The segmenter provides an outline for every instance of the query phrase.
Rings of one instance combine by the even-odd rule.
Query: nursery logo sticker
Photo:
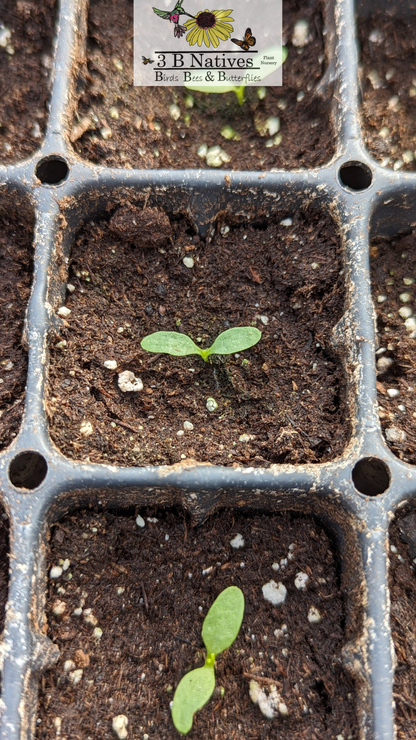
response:
[[[282,45],[282,13],[281,0],[240,0],[229,3],[234,7],[228,7],[220,0],[220,6],[215,9],[204,8],[199,0],[155,0],[157,7],[152,5],[152,0],[134,0],[134,84],[138,86],[187,86],[199,89],[208,88],[213,93],[218,86],[223,92],[225,88],[267,85],[280,86],[282,82],[282,66],[286,52]]]

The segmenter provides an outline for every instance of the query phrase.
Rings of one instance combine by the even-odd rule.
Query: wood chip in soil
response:
[[[36,0],[36,2],[17,2],[13,0],[6,0],[0,4],[0,30],[4,26],[11,34],[6,46],[0,46],[0,162],[6,163],[13,162],[28,156],[40,146],[45,129],[47,117],[47,104],[52,66],[52,45],[55,21],[55,0]]]
[[[413,232],[391,240],[381,239],[374,242],[371,247],[371,274],[373,299],[376,307],[379,348],[376,355],[378,375],[377,389],[378,393],[379,414],[384,435],[391,450],[403,461],[416,464],[416,425],[415,408],[416,386],[416,320],[412,318],[416,308],[416,234]]]
[[[416,600],[416,581],[414,560],[416,556],[416,515],[414,510],[408,510],[404,516],[392,523],[389,534],[390,548],[389,573],[389,583],[391,602],[391,629],[397,660],[397,666],[395,672],[393,693],[395,704],[395,719],[397,731],[397,740],[416,740],[416,685],[415,681],[416,655],[416,628],[415,624]]]
[[[8,445],[18,433],[23,412],[27,369],[27,353],[21,344],[25,313],[30,293],[33,266],[32,243],[33,217],[22,206],[16,210],[11,207],[9,202],[0,203],[0,325],[2,329],[2,339],[0,349],[0,450]]]
[[[166,214],[153,208],[153,218],[160,224],[146,233],[148,212],[127,205],[115,212],[110,221],[92,221],[81,230],[72,249],[68,277],[73,292],[68,294],[66,306],[72,311],[51,343],[47,409],[52,439],[67,457],[95,462],[109,462],[124,465],[173,464],[186,458],[226,465],[246,464],[266,467],[274,463],[317,463],[340,456],[351,432],[346,406],[345,377],[341,362],[331,353],[331,330],[344,311],[344,282],[339,239],[333,222],[327,215],[313,211],[298,212],[285,221],[284,214],[248,224],[233,225],[231,217],[219,223],[212,241],[206,243],[194,234],[185,218],[177,217],[166,227]],[[209,347],[217,336],[228,327],[255,325],[262,331],[261,341],[251,349],[231,356],[217,356],[207,363],[197,356],[180,358],[146,353],[139,344],[143,336],[159,330],[184,332],[202,347]],[[118,386],[118,374],[128,370],[141,379],[144,389],[138,393],[123,393]],[[208,398],[214,398],[219,407],[214,412],[207,409]],[[106,361],[117,362],[116,370],[104,367]],[[183,264],[191,258],[194,267]]]
[[[56,717],[61,718],[61,736],[69,738],[107,740],[113,739],[112,718],[123,713],[128,718],[128,737],[166,740],[179,737],[171,722],[169,705],[179,680],[187,671],[205,662],[201,631],[204,616],[218,594],[229,585],[238,585],[245,595],[245,615],[237,641],[216,660],[217,687],[208,705],[196,715],[190,737],[206,740],[297,740],[333,740],[339,735],[351,740],[359,737],[354,701],[354,684],[342,668],[341,650],[347,639],[344,630],[347,597],[340,587],[338,567],[327,536],[312,519],[277,516],[217,514],[200,527],[191,529],[188,519],[175,512],[140,511],[143,526],[138,526],[134,517],[88,511],[69,516],[53,528],[47,568],[70,562],[60,578],[48,582],[47,605],[48,635],[61,649],[59,664],[43,676],[38,711],[37,740],[56,740]],[[267,720],[249,698],[249,683],[252,677],[265,689],[274,682],[287,708],[289,716]],[[263,597],[262,587],[271,581],[283,583],[287,590],[285,603],[275,607]],[[308,576],[307,589],[299,591],[294,582],[300,571]],[[307,619],[313,606],[323,619],[315,625]],[[240,534],[244,545],[236,550],[230,543]],[[82,671],[80,682],[74,685],[74,670]],[[93,636],[97,627],[102,630],[101,640]]]
[[[359,20],[358,31],[361,50],[360,80],[363,100],[362,104],[364,131],[367,145],[372,155],[385,166],[393,169],[415,170],[416,140],[414,123],[416,115],[416,54],[413,35],[408,31],[416,26],[416,13],[411,14],[405,18],[390,18],[385,14],[375,13],[370,20]]]
[[[133,87],[133,3],[129,0],[91,0],[89,12],[88,68],[83,78],[84,87],[70,137],[78,153],[93,162],[119,167],[154,168],[194,168],[207,167],[206,160],[197,154],[203,144],[209,147],[220,145],[231,160],[223,164],[224,169],[259,170],[286,167],[311,167],[328,162],[334,154],[334,136],[330,112],[330,99],[318,90],[326,66],[321,2],[313,0],[306,3],[293,0],[283,2],[283,36],[287,41],[288,57],[283,66],[283,86],[268,87],[265,99],[259,100],[256,87],[246,88],[246,102],[240,106],[234,93],[206,94],[187,90],[181,87]],[[293,27],[298,20],[306,20],[309,25],[310,42],[302,48],[292,46]],[[281,143],[276,145],[264,127],[270,116],[279,118]],[[236,140],[225,139],[220,133],[225,126],[230,126],[240,138]],[[168,110],[173,103],[180,108],[180,118],[175,121]],[[194,107],[188,107],[187,99],[191,93]]]

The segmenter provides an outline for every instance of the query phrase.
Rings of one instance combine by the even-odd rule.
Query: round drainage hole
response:
[[[68,174],[69,170],[68,166],[65,160],[59,157],[50,157],[44,159],[39,162],[36,168],[36,176],[43,184],[52,185],[58,184],[64,181]]]
[[[361,191],[366,189],[371,185],[372,179],[371,169],[364,164],[359,162],[347,162],[341,166],[339,173],[339,177],[342,184],[351,190],[356,191]]]
[[[390,474],[387,465],[379,459],[372,457],[361,459],[354,467],[352,473],[352,477],[355,487],[359,492],[369,496],[376,496],[385,492],[388,488],[390,484]]]
[[[9,478],[14,487],[32,490],[36,488],[42,483],[46,476],[47,472],[47,464],[45,458],[39,453],[31,451],[27,451],[18,454],[12,461],[9,468]]]

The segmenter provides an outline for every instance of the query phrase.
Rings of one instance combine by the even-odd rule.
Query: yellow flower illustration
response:
[[[199,48],[204,43],[207,48],[212,44],[214,48],[218,47],[220,41],[224,41],[228,39],[233,31],[233,27],[229,21],[235,20],[229,16],[232,10],[214,10],[212,11],[206,10],[198,12],[194,18],[186,22],[185,25],[188,32],[186,39],[191,46],[198,44]]]

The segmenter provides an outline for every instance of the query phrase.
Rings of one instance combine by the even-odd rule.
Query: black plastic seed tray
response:
[[[29,160],[0,168],[0,207],[7,210],[10,201],[35,215],[35,270],[24,335],[29,353],[25,410],[19,434],[0,456],[0,496],[10,521],[10,582],[2,649],[2,710],[0,737],[4,740],[20,740],[34,737],[38,684],[42,672],[56,660],[57,649],[41,631],[46,587],[45,552],[49,525],[71,510],[100,501],[103,506],[182,505],[198,522],[219,507],[242,507],[265,512],[289,510],[316,515],[335,534],[345,590],[350,594],[349,611],[364,607],[363,633],[344,647],[344,662],[356,679],[357,709],[363,739],[394,740],[393,682],[394,658],[389,622],[388,561],[388,525],[400,507],[415,498],[416,470],[393,455],[382,437],[376,400],[375,315],[369,279],[369,240],[380,235],[390,237],[409,228],[416,211],[416,175],[383,168],[365,150],[361,128],[355,15],[368,18],[376,4],[364,1],[356,9],[352,0],[328,0],[326,11],[326,51],[329,64],[324,81],[332,98],[337,155],[323,168],[269,172],[111,169],[82,162],[69,143],[77,67],[86,47],[86,0],[60,0],[49,118],[44,144]],[[312,465],[274,465],[269,468],[232,468],[187,464],[164,467],[120,468],[69,460],[60,454],[50,440],[45,405],[48,335],[59,322],[55,312],[65,298],[65,283],[58,270],[59,256],[68,256],[74,236],[81,225],[104,210],[108,202],[140,202],[144,193],[150,203],[173,213],[186,211],[204,236],[220,211],[254,217],[256,210],[290,213],[308,204],[331,213],[341,235],[345,259],[346,309],[333,333],[332,344],[345,366],[352,434],[343,456],[329,463]],[[386,9],[404,17],[414,6],[413,2],[385,3]]]

